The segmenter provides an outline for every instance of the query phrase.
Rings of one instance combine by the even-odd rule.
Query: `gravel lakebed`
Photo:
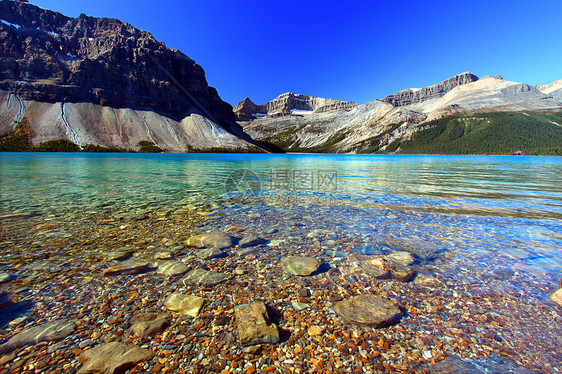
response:
[[[562,373],[562,308],[548,299],[558,287],[550,278],[510,265],[502,260],[481,262],[481,258],[433,246],[428,240],[413,241],[381,234],[381,227],[373,227],[373,238],[355,234],[350,228],[365,224],[353,220],[359,213],[350,208],[338,214],[330,214],[330,207],[314,206],[298,210],[277,206],[242,206],[226,204],[164,208],[71,210],[54,214],[3,215],[0,236],[1,263],[0,373],[238,373],[377,373],[381,372],[426,373],[466,372],[477,364],[518,372]],[[380,211],[388,225],[399,225],[401,212]]]

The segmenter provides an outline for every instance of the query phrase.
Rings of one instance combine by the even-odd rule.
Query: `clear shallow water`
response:
[[[333,230],[337,237],[355,238],[357,250],[367,250],[383,243],[395,243],[407,247],[430,247],[427,252],[447,251],[451,255],[448,263],[455,272],[462,272],[463,266],[482,264],[483,271],[494,277],[494,271],[508,268],[539,276],[549,282],[557,282],[562,272],[562,158],[550,157],[308,155],[182,154],[5,154],[0,154],[0,173],[1,183],[0,216],[65,214],[74,211],[134,211],[138,209],[172,209],[186,205],[210,202],[218,205],[209,222],[209,227],[251,220],[257,229],[279,225],[280,232],[284,221],[300,221],[302,234],[316,228]],[[500,264],[488,269],[489,263]]]

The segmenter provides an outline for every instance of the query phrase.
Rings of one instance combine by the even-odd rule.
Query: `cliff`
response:
[[[118,132],[105,136],[107,132],[129,122],[138,123],[142,133],[132,133],[130,138],[160,142],[161,148],[180,152],[189,144],[206,147],[219,146],[244,146],[248,138],[236,124],[231,106],[221,100],[216,90],[208,86],[203,69],[180,51],[167,48],[149,33],[115,19],[89,17],[85,15],[73,18],[23,2],[1,0],[0,5],[0,45],[0,88],[4,102],[3,121],[0,125],[0,132],[9,131],[14,125],[13,121],[27,112],[35,112],[36,117],[46,119],[45,113],[38,109],[55,111],[59,107],[59,115],[50,115],[53,121],[40,124],[35,132],[38,137],[47,139],[62,136],[73,141],[80,140],[72,133],[83,132],[83,137],[99,145],[118,147],[138,147],[120,136]],[[224,130],[230,139],[224,144],[219,144],[211,133],[202,138],[198,132],[205,133],[205,129],[184,134],[187,127],[192,130],[202,127],[195,123],[201,123],[209,127]],[[123,116],[103,116],[98,119],[87,113],[85,104],[91,104],[95,110],[104,111],[106,107],[119,111]],[[74,116],[76,123],[65,120],[65,111],[72,111],[75,106],[81,115]],[[160,127],[165,127],[171,140],[154,138]],[[14,99],[21,108],[9,121],[10,104]],[[139,119],[138,112],[153,113]],[[65,131],[57,131],[63,126]]]
[[[402,90],[397,93],[389,95],[382,99],[382,101],[387,102],[396,107],[401,107],[410,105],[441,97],[456,87],[462,85],[477,81],[479,77],[469,72],[460,74],[434,85],[418,89],[408,89]]]

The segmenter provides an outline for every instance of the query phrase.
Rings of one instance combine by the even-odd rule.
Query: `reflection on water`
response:
[[[406,238],[410,241],[445,247],[465,256],[491,259],[500,255],[517,262],[517,266],[535,272],[543,273],[562,271],[562,158],[546,157],[310,155],[172,154],[5,154],[0,154],[1,180],[0,215],[29,214],[64,214],[74,210],[84,211],[106,209],[132,210],[149,205],[163,208],[201,202],[223,202],[244,196],[244,202],[256,209],[287,202],[284,213],[315,212],[315,220],[336,227],[347,235],[363,236],[371,240]],[[227,204],[222,207],[226,215],[232,208]],[[236,174],[240,169],[250,172]]]

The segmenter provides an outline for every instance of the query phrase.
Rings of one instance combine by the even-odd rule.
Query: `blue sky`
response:
[[[467,70],[477,75],[503,75],[504,79],[534,84],[551,82],[562,78],[562,31],[560,24],[562,1],[502,1],[353,1],[345,3],[341,1],[244,0],[232,1],[206,0],[100,0],[84,2],[73,0],[30,0],[34,4],[74,17],[82,13],[93,16],[117,18],[149,32],[169,47],[179,49],[203,67],[209,84],[216,87],[222,98],[233,105],[247,96],[259,105],[287,91],[362,103],[378,99],[405,88],[428,86]]]

